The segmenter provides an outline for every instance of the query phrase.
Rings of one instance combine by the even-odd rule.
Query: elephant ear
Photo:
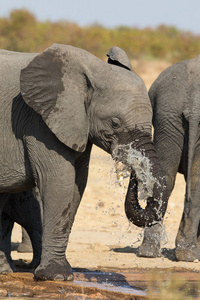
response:
[[[77,54],[78,49],[70,46],[55,44],[34,58],[26,68],[21,71],[20,83],[21,85],[21,93],[25,102],[39,114],[40,114],[46,124],[62,143],[74,150],[81,152],[85,150],[87,143],[89,131],[89,122],[86,109],[85,100],[87,100],[88,82],[89,82],[83,74],[81,60]]]
[[[108,58],[108,63],[120,66],[132,71],[132,67],[131,65],[128,57],[124,50],[123,50],[120,48],[115,46],[110,49],[107,54]]]

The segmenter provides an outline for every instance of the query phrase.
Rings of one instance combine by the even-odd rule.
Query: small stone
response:
[[[7,297],[8,295],[8,293],[6,289],[1,289],[0,287],[0,297]]]
[[[200,261],[197,259],[196,259],[192,262],[197,263]]]
[[[40,292],[46,289],[45,288],[45,287],[40,286],[36,285],[37,286],[32,287],[32,289],[36,294],[36,292]]]

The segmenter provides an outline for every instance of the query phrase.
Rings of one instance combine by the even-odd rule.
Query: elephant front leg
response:
[[[165,174],[166,184],[167,182],[168,197],[169,197],[174,186],[176,174],[177,173],[182,153],[180,148],[176,141],[178,138],[179,144],[183,144],[183,136],[180,129],[175,132],[176,139],[169,139],[168,131],[158,127],[159,126],[155,126],[154,135],[154,141],[156,148],[157,155],[162,167]],[[161,241],[163,229],[163,223],[161,222],[149,228],[145,228],[143,241],[138,251],[138,255],[142,257],[150,257],[154,258],[161,255]],[[167,150],[165,149],[167,144]]]
[[[187,261],[192,262],[196,260],[200,260],[200,249],[198,246],[198,238],[197,240],[199,223],[200,210],[200,206],[193,206],[192,202],[186,200],[184,210],[181,221],[176,239],[176,247],[175,251],[176,259],[179,261]]]
[[[73,223],[74,217],[73,197],[74,193],[75,176],[74,167],[69,163],[63,162],[63,164],[57,166],[56,175],[55,177],[47,176],[45,182],[40,183],[40,189],[43,202],[43,225],[42,248],[42,255],[40,264],[35,271],[35,278],[39,280],[73,280],[72,268],[66,259],[65,254],[71,229]],[[68,166],[64,167],[66,163]]]
[[[162,229],[162,222],[148,228],[145,228],[144,232],[144,236],[143,241],[141,245],[138,249],[138,255],[141,257],[146,257],[155,258],[160,256],[161,237]]]
[[[194,155],[191,174],[191,178],[187,178],[186,189],[186,193],[185,200],[184,209],[177,236],[176,239],[176,248],[175,253],[177,261],[189,261],[200,260],[200,249],[198,246],[198,241],[200,217],[200,186],[199,182],[200,174],[200,163],[199,159],[200,155],[200,149],[196,149],[196,151]]]
[[[176,239],[176,247],[175,251],[176,259],[179,261],[187,261],[192,262],[196,260],[200,260],[200,248],[198,247],[197,238],[197,229],[199,225],[199,221],[200,209],[195,208],[188,212],[187,207],[188,205],[185,206],[183,214],[178,233]]]
[[[157,224],[153,225],[155,226],[145,228],[143,241],[141,245],[138,250],[138,255],[141,257],[146,257],[155,258],[161,256],[161,242],[164,229],[163,226],[163,221],[162,221]],[[175,173],[176,173],[173,168],[169,168],[168,172],[165,170],[167,186],[168,192],[169,196],[173,188],[175,179]],[[163,162],[164,167],[168,163]],[[166,166],[165,169],[166,170]]]

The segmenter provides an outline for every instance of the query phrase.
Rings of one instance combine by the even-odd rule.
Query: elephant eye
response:
[[[121,128],[121,120],[119,118],[115,117],[113,118],[112,119],[112,127],[115,129],[119,128],[120,126]]]

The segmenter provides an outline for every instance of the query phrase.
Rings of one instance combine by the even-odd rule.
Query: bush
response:
[[[132,28],[123,26],[112,29],[105,28],[96,24],[85,27],[79,27],[77,24],[65,21],[55,22],[41,22],[37,21],[34,15],[25,10],[15,10],[10,13],[9,18],[0,18],[0,47],[3,49],[26,52],[40,52],[52,44],[57,43],[69,44],[73,46],[79,47],[89,51],[100,58],[105,59],[107,51],[113,46],[118,46],[125,50],[130,59],[135,59],[148,57],[149,58],[164,59],[171,63],[185,59],[191,58],[200,54],[200,36],[187,32],[180,31],[173,27],[168,27],[164,25],[160,26],[155,29],[148,28],[142,29]]]

